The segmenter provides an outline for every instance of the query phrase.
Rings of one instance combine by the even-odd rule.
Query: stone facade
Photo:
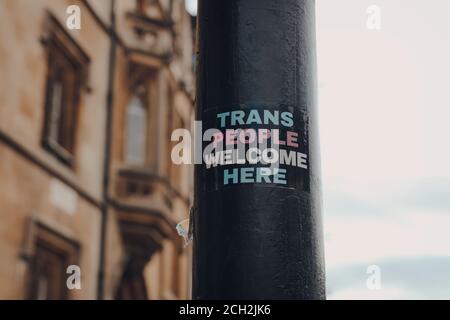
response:
[[[170,159],[171,130],[183,127],[189,129],[193,115],[192,22],[181,0],[87,0],[83,1],[21,0],[2,0],[0,7],[0,299],[25,299],[30,298],[67,299],[187,299],[190,294],[190,247],[185,247],[174,226],[188,217],[192,199],[192,175],[190,167],[173,165]],[[65,11],[71,4],[81,8],[81,30],[69,30],[65,25],[70,14]],[[80,266],[81,289],[67,290],[66,281],[71,274],[66,274],[68,265]]]

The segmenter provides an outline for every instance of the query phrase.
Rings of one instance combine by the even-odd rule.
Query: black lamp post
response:
[[[319,143],[317,133],[315,27],[315,0],[200,0],[199,7],[197,103],[197,120],[203,121],[203,129],[216,128],[222,132],[224,142],[227,130],[253,130],[262,139],[278,146],[272,152],[278,153],[278,167],[274,168],[266,164],[250,162],[246,152],[241,163],[223,162],[216,166],[196,165],[195,203],[194,214],[193,299],[325,299],[325,286],[322,241]],[[253,153],[252,159],[260,159],[264,150],[260,149]],[[235,142],[240,136],[230,135]]]

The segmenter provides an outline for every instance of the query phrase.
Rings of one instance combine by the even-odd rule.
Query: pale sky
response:
[[[317,0],[317,43],[318,51],[320,127],[324,199],[325,241],[329,298],[400,298],[405,299],[450,298],[450,151],[448,140],[450,136],[450,21],[450,2],[446,0],[338,0]],[[366,268],[373,263],[381,268],[381,289],[376,292],[366,288]],[[378,5],[381,10],[381,29],[375,32],[366,27],[368,5]]]
[[[188,12],[189,13],[194,16],[197,14],[197,0],[186,0],[186,9]]]
[[[316,0],[319,86],[319,104],[324,204],[325,238],[328,299],[450,299],[450,142],[450,27],[450,0]],[[366,287],[367,269],[372,264],[381,268],[381,290],[370,290]],[[366,25],[369,16],[366,11],[370,5],[377,5],[381,10],[381,30],[369,30]],[[189,11],[195,13],[196,0],[188,0]]]

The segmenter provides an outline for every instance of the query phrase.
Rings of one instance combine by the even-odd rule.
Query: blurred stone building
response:
[[[176,232],[175,225],[188,217],[191,202],[192,182],[190,167],[173,165],[170,158],[170,134],[174,128],[189,128],[193,114],[193,37],[191,17],[186,13],[183,0],[0,0],[0,299],[187,299],[190,291],[190,252]],[[81,30],[70,30],[65,23],[73,11],[67,10],[73,4],[81,9]],[[81,289],[68,290],[67,281],[72,274],[67,268],[71,265],[79,266],[81,271]]]

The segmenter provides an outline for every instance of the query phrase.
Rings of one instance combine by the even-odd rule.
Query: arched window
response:
[[[141,98],[135,95],[130,101],[127,110],[127,121],[126,144],[126,155],[125,159],[128,164],[139,165],[143,165],[146,163],[147,127],[148,120],[147,109]]]

